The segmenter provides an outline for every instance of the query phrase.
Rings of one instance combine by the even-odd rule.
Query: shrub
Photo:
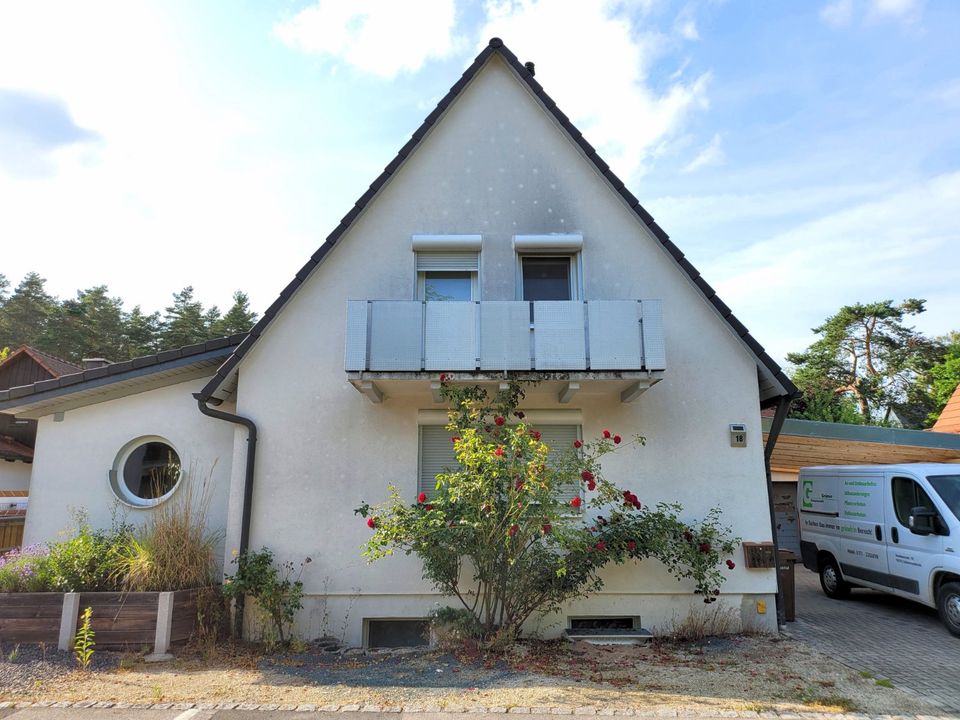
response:
[[[448,647],[460,645],[466,641],[480,639],[483,635],[483,628],[473,613],[464,608],[440,607],[430,613],[432,631],[439,646]]]
[[[451,405],[448,426],[460,469],[438,474],[435,496],[420,495],[412,504],[391,487],[389,500],[374,507],[364,502],[356,511],[374,532],[363,553],[372,562],[401,550],[421,558],[424,576],[442,593],[456,598],[478,621],[486,639],[506,640],[517,635],[530,615],[558,610],[564,602],[599,590],[604,585],[598,571],[608,564],[649,557],[660,559],[677,579],[691,579],[706,603],[713,603],[724,578],[718,567],[722,556],[733,552],[737,541],[720,522],[720,511],[714,508],[700,524],[685,521],[679,504],[643,505],[633,492],[620,488],[603,477],[599,461],[604,455],[645,444],[642,436],[624,440],[606,429],[597,440],[576,443],[548,459],[549,447],[523,423],[523,414],[517,407],[524,391],[515,381],[491,399],[481,387],[453,387],[441,376],[442,392]],[[588,505],[596,514],[587,524],[578,512],[583,502],[579,495],[569,503],[561,500],[563,490],[575,484],[592,492]]]
[[[258,551],[247,551],[237,556],[233,561],[237,566],[237,572],[225,579],[223,591],[226,598],[235,600],[243,596],[253,597],[257,602],[258,608],[269,623],[264,640],[271,645],[278,639],[282,645],[291,638],[288,630],[294,621],[297,610],[302,609],[303,584],[300,578],[306,564],[311,561],[308,557],[301,565],[294,579],[295,565],[289,561],[275,565],[272,551],[265,547]]]
[[[100,591],[112,591],[120,589],[115,579],[117,560],[133,536],[133,528],[117,516],[108,530],[93,530],[82,512],[75,517],[77,526],[73,537],[50,545],[47,561],[50,589],[61,592]]]
[[[41,592],[50,589],[50,575],[47,545],[37,544],[9,551],[0,558],[0,592]]]

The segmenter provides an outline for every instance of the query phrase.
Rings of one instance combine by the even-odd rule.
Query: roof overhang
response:
[[[23,418],[36,418],[196,379],[212,376],[225,359],[229,357],[245,336],[237,335],[226,338],[221,338],[123,362],[67,375],[0,392],[0,412]]]
[[[926,462],[941,463],[960,463],[960,434],[946,433],[788,419],[784,423],[771,459],[771,470],[792,473],[803,467],[825,465],[851,465],[892,464]],[[764,434],[769,430],[772,419],[762,418]]]

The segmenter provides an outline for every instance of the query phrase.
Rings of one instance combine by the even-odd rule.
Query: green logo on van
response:
[[[813,507],[812,499],[813,491],[813,479],[804,479],[803,482],[801,504],[802,502],[802,508],[808,509]]]

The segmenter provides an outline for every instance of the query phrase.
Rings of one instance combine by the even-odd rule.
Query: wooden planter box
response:
[[[96,648],[153,645],[153,655],[166,656],[173,643],[188,640],[196,630],[198,600],[201,590],[185,590],[174,592],[112,593],[106,592],[74,593],[0,593],[0,642],[57,642],[60,649],[71,649],[82,612],[88,607],[92,608],[91,626],[95,633]]]

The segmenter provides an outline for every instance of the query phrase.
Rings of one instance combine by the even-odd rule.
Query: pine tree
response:
[[[185,346],[205,341],[208,337],[204,310],[201,302],[194,300],[192,286],[187,286],[178,293],[173,294],[173,304],[165,309],[163,324],[160,336],[162,349],[167,349]]]
[[[158,311],[145,316],[138,304],[124,319],[124,328],[121,340],[121,350],[118,354],[119,359],[130,359],[158,352],[161,327],[161,321]]]
[[[250,310],[248,295],[238,289],[233,295],[233,304],[218,322],[211,327],[213,336],[218,337],[244,333],[248,332],[256,322],[258,317],[256,313]]]
[[[45,279],[35,272],[30,272],[24,278],[11,295],[3,303],[0,315],[0,347],[8,346],[14,348],[24,344],[42,347],[49,321],[59,302],[45,291]]]

